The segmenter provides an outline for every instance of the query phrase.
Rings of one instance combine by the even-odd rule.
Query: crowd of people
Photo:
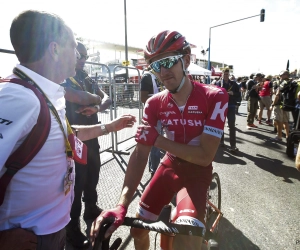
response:
[[[137,210],[136,216],[143,219],[156,220],[163,206],[169,203],[176,193],[176,206],[172,219],[176,223],[205,227],[205,215],[208,189],[212,176],[212,162],[220,145],[224,145],[224,126],[226,117],[229,125],[230,148],[231,152],[237,152],[235,124],[235,117],[238,112],[238,105],[244,97],[248,102],[247,129],[256,128],[255,116],[261,124],[264,106],[269,110],[274,107],[274,122],[277,132],[276,141],[281,140],[283,126],[287,137],[289,131],[286,122],[288,116],[282,108],[280,91],[290,82],[288,71],[281,72],[279,82],[274,82],[272,78],[259,73],[251,75],[244,87],[242,78],[235,80],[225,68],[222,78],[216,82],[216,88],[190,80],[188,70],[191,60],[191,46],[184,36],[176,31],[165,30],[150,38],[144,51],[144,56],[149,66],[149,71],[143,75],[141,87],[141,97],[144,104],[143,122],[138,127],[135,135],[136,147],[130,156],[119,201],[114,208],[102,211],[97,202],[96,186],[99,180],[100,162],[98,137],[133,126],[137,119],[130,114],[122,116],[106,124],[99,123],[97,113],[109,107],[112,101],[82,69],[88,57],[86,47],[81,43],[76,41],[72,29],[57,15],[41,11],[28,10],[21,13],[12,21],[10,32],[11,42],[20,63],[13,70],[13,74],[0,81],[0,92],[1,119],[6,119],[1,124],[1,143],[0,168],[0,187],[5,187],[0,208],[0,241],[1,249],[35,249],[39,250],[64,249],[66,240],[76,248],[86,249],[93,243],[105,218],[114,217],[114,222],[107,230],[106,237],[113,233],[122,223],[148,162],[152,178],[142,195]],[[36,142],[30,136],[35,127],[40,127],[41,116],[47,116],[48,131],[42,146],[26,164],[8,164],[8,158],[20,147],[31,150]],[[174,237],[162,235],[162,250],[165,242],[172,243],[174,249],[201,249],[202,239],[198,237],[178,235]],[[136,249],[149,249],[149,231],[131,228],[131,233]],[[90,238],[82,233],[79,221],[83,201],[85,206],[84,219],[93,221]],[[158,153],[161,149],[166,153],[161,161]],[[34,92],[27,87],[29,82],[38,91]],[[265,124],[271,125],[271,119],[269,114]],[[41,113],[45,105],[49,112]],[[261,110],[257,115],[258,103]],[[275,91],[275,98],[271,97]]]
[[[241,101],[247,101],[247,112],[248,110],[246,128],[249,129],[254,129],[261,125],[273,126],[276,136],[270,139],[277,141],[283,141],[283,129],[286,140],[288,139],[290,128],[290,123],[292,123],[291,129],[296,129],[298,114],[297,103],[299,102],[300,90],[300,80],[294,73],[292,76],[288,70],[282,70],[279,74],[274,76],[261,73],[254,73],[247,77],[241,77],[235,78],[234,75],[228,76],[228,70],[224,69],[221,80],[213,81],[211,83],[228,89],[228,86],[221,83],[223,81],[235,81],[239,89],[235,90],[235,99],[232,93],[230,98],[235,100],[232,102],[236,109],[236,115],[238,111]],[[290,101],[290,107],[284,107],[284,93],[289,91],[291,93],[289,97]],[[231,123],[230,120],[233,120],[233,114],[231,118],[227,117],[231,138],[235,138]],[[263,112],[266,112],[266,119],[263,119]],[[231,149],[233,142],[230,138]],[[232,88],[234,86],[232,82],[231,84]],[[222,141],[220,146],[223,146]]]

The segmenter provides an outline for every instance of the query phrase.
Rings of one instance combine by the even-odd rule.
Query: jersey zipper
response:
[[[190,97],[190,95],[189,95],[184,105],[184,108],[182,114],[177,104],[171,95],[171,98],[173,102],[174,103],[181,114],[182,122],[184,118],[184,117],[183,115],[185,111],[187,104],[188,101]],[[184,143],[186,143],[186,133],[185,126],[182,124],[184,132]]]

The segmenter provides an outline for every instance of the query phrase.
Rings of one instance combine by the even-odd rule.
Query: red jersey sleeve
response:
[[[148,122],[150,126],[155,126],[157,125],[158,117],[159,107],[160,105],[159,94],[157,94],[153,96],[149,98],[148,98],[145,104],[143,112],[143,120]]]
[[[228,108],[228,100],[229,98],[227,93],[224,89],[220,88],[216,88],[211,86],[207,86],[206,89],[207,100],[208,106],[208,110],[207,117],[205,122],[203,134],[204,133],[208,134],[221,138],[223,134],[224,126],[227,114]]]

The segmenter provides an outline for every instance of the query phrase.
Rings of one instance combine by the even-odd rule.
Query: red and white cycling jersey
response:
[[[193,89],[184,107],[178,107],[172,96],[167,90],[159,93],[148,99],[145,106],[143,118],[152,126],[156,125],[158,120],[160,120],[166,134],[169,139],[182,144],[199,145],[201,133],[204,133],[221,138],[223,133],[225,119],[227,115],[228,101],[228,95],[225,90],[214,86],[201,84],[193,81]],[[139,215],[146,219],[155,220],[160,212],[164,205],[169,203],[176,192],[177,194],[176,211],[173,218],[175,223],[196,225],[202,227],[205,223],[204,218],[206,213],[207,191],[211,181],[212,173],[212,164],[203,167],[180,159],[168,153],[162,160],[155,174],[144,191],[137,211]]]
[[[160,120],[164,130],[168,139],[184,144],[193,145],[199,145],[200,135],[204,133],[221,138],[223,133],[224,125],[227,113],[228,103],[228,94],[221,88],[209,85],[201,84],[197,82],[193,82],[193,89],[185,105],[183,112],[181,112],[175,101],[172,99],[172,95],[166,90],[155,95],[148,99],[145,105],[143,119],[153,126],[156,126],[158,120]]]

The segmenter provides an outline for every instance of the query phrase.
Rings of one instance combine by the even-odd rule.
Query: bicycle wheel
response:
[[[219,175],[215,172],[212,176],[212,180],[209,188],[208,195],[208,200],[215,206],[220,210],[221,208],[221,187]],[[209,231],[218,215],[218,212],[214,211],[216,210],[208,204],[207,203],[206,221],[206,225],[207,231]],[[218,230],[218,225],[215,229],[214,233],[217,234]]]

